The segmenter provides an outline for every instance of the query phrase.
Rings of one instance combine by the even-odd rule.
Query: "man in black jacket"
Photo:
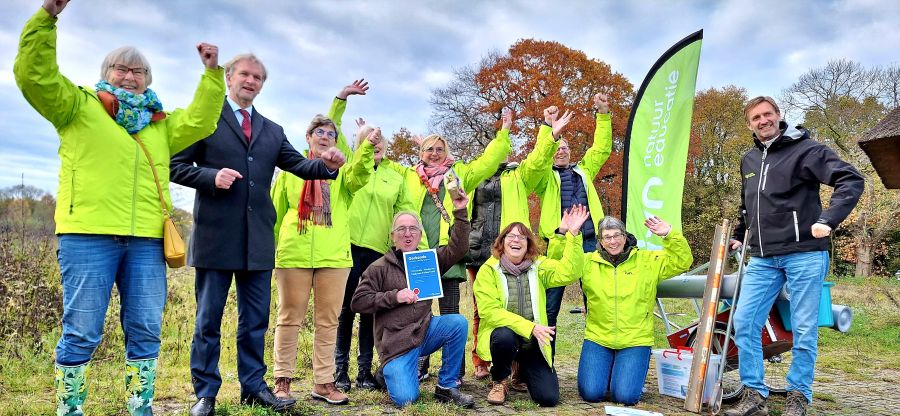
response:
[[[801,127],[790,127],[782,120],[779,108],[771,97],[755,97],[745,106],[744,113],[748,127],[753,133],[755,146],[744,155],[741,162],[742,192],[741,215],[731,243],[733,248],[738,248],[745,231],[749,229],[748,251],[751,257],[740,290],[740,297],[735,312],[735,342],[739,350],[740,378],[746,389],[740,402],[724,414],[731,416],[768,415],[766,400],[769,391],[764,382],[761,333],[774,301],[785,284],[789,293],[793,340],[793,361],[787,374],[788,394],[783,415],[805,415],[807,406],[811,402],[818,333],[817,325],[822,284],[829,268],[829,235],[849,214],[855,206],[864,188],[863,178],[855,168],[842,160],[829,147],[809,138],[809,132]],[[819,195],[820,183],[834,188],[828,209],[823,210]]]
[[[305,179],[334,179],[346,158],[333,147],[318,160],[308,160],[292,147],[280,126],[261,115],[252,104],[266,80],[266,71],[261,61],[252,54],[241,54],[225,64],[228,91],[217,129],[212,135],[174,156],[171,162],[171,181],[196,189],[193,217],[194,223],[189,252],[189,264],[196,268],[195,287],[197,306],[195,328],[191,351],[191,375],[197,401],[190,411],[191,415],[212,415],[215,411],[215,398],[222,382],[218,369],[222,315],[233,276],[236,284],[239,319],[237,331],[237,360],[242,402],[282,410],[293,405],[295,400],[276,399],[264,380],[266,369],[264,358],[265,333],[268,327],[271,292],[271,273],[274,266],[274,234],[275,212],[268,192],[275,166]]]

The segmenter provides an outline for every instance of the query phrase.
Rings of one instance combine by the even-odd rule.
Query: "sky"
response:
[[[316,113],[326,113],[335,93],[355,79],[364,78],[370,82],[369,94],[350,98],[344,122],[360,117],[381,127],[387,137],[405,126],[415,133],[428,133],[431,91],[446,86],[456,69],[474,65],[491,51],[505,51],[520,38],[556,41],[606,63],[637,87],[658,57],[674,43],[698,29],[705,30],[696,89],[735,85],[746,88],[749,96],[777,95],[810,69],[824,66],[830,59],[849,58],[866,66],[893,65],[900,61],[900,1],[873,0],[650,1],[409,1],[266,1],[84,0],[71,2],[58,18],[58,59],[61,72],[78,85],[93,85],[99,80],[101,61],[109,51],[123,45],[137,46],[149,60],[153,71],[152,87],[168,110],[188,105],[203,68],[194,46],[201,41],[219,45],[221,64],[238,53],[253,52],[267,65],[268,79],[254,104],[256,110],[283,126],[294,147],[306,149],[303,133],[308,122]],[[0,142],[0,189],[23,182],[56,194],[58,167],[58,137],[51,125],[33,110],[18,91],[12,72],[20,30],[42,2],[29,0],[6,0],[0,8],[0,97],[4,97],[0,128],[5,136]],[[193,192],[172,184],[174,204],[189,209]]]

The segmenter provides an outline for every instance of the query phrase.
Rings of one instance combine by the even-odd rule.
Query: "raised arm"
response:
[[[596,123],[593,144],[588,150],[579,164],[585,172],[589,178],[593,178],[597,175],[604,164],[611,154],[612,146],[612,131],[607,94],[599,93],[594,96],[594,108],[596,112],[595,123]]]
[[[457,173],[460,177],[464,189],[474,190],[482,182],[493,175],[496,171],[500,164],[506,160],[511,150],[511,143],[509,135],[509,128],[499,130],[496,136],[488,145],[480,156],[469,162],[464,164],[458,169]]]
[[[56,15],[65,8],[67,1],[59,0],[55,1],[45,1],[43,6],[28,20],[20,36],[19,47],[13,67],[13,71],[16,83],[27,102],[58,130],[69,124],[74,117],[84,99],[78,87],[60,73],[57,61],[56,47],[57,41]]]
[[[335,123],[338,135],[335,146],[345,155],[349,158],[353,154],[346,137],[342,132],[342,118],[346,108],[348,97],[352,95],[366,95],[369,88],[368,83],[364,79],[354,80],[354,81],[341,89],[335,97],[330,108],[327,116]]]
[[[437,253],[439,267],[442,272],[448,270],[449,268],[463,259],[469,248],[469,235],[471,228],[467,213],[466,206],[468,202],[468,198],[464,192],[459,192],[459,197],[452,200],[454,207],[453,215],[454,221],[450,229],[449,241],[448,245],[439,247]]]
[[[680,274],[688,270],[692,263],[693,259],[690,247],[685,237],[679,232],[675,230],[667,223],[657,217],[653,216],[645,220],[645,226],[655,235],[662,237],[663,243],[663,249],[660,251],[654,251],[657,257],[657,261],[661,261],[658,282]]]
[[[373,175],[374,167],[374,146],[380,139],[380,128],[373,130],[369,137],[360,144],[354,154],[349,164],[345,167],[344,180],[348,190],[351,194],[354,193],[366,185]]]
[[[565,236],[565,244],[561,260],[547,259],[540,264],[538,272],[546,288],[564,286],[576,281],[582,276],[585,255],[582,249],[582,237],[580,233],[581,226],[590,217],[586,207],[576,204],[562,216],[559,228]]]
[[[192,144],[209,136],[216,130],[218,120],[221,114],[223,98],[225,96],[224,69],[218,65],[218,47],[207,43],[200,43],[195,47],[205,69],[191,102],[185,109],[172,112],[166,125],[168,129],[170,154],[174,154],[186,148]]]

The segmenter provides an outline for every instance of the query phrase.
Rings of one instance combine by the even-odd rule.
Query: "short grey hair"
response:
[[[602,238],[602,230],[620,230],[623,234],[626,233],[625,225],[622,221],[617,218],[610,216],[605,216],[599,224],[599,231]]]
[[[224,66],[226,75],[231,75],[234,69],[235,65],[239,62],[244,61],[248,61],[253,62],[259,65],[262,71],[262,81],[265,82],[267,78],[267,71],[265,66],[262,62],[258,57],[251,53],[242,53],[244,54],[239,54],[229,60]]]
[[[411,216],[416,220],[419,230],[424,232],[424,227],[419,216],[415,212],[407,210],[398,212],[394,216],[392,221],[391,230],[392,234],[394,230],[396,225],[397,220],[402,216]]]
[[[123,46],[108,53],[101,65],[100,79],[109,81],[108,75],[113,65],[120,64],[135,68],[143,68],[147,71],[144,79],[148,87],[152,81],[152,72],[149,62],[146,58],[137,48],[130,46]]]

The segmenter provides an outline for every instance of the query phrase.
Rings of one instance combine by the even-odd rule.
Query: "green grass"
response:
[[[863,380],[878,374],[878,368],[900,368],[900,307],[895,306],[890,298],[900,299],[900,284],[892,279],[838,279],[833,291],[834,303],[852,305],[854,312],[853,329],[847,335],[823,328],[820,332],[819,368],[840,373],[840,377]],[[164,318],[162,350],[155,408],[158,414],[185,414],[192,403],[189,364],[189,355],[194,319],[193,272],[188,269],[172,271],[169,280],[169,297]],[[60,332],[58,327],[42,334],[34,349],[11,341],[0,347],[0,415],[38,415],[53,414],[55,407],[53,385],[53,351]],[[312,386],[311,361],[312,329],[308,323],[302,330],[294,389],[302,397],[292,414],[378,414],[389,412],[404,415],[447,415],[459,413],[461,409],[435,402],[432,395],[434,379],[422,385],[422,395],[417,403],[402,410],[396,410],[382,392],[351,391],[352,407],[346,408],[323,405],[306,399],[306,393]],[[118,299],[115,295],[108,313],[104,340],[95,355],[90,376],[90,393],[85,408],[88,414],[124,415],[123,359],[122,336],[118,321]],[[217,415],[275,415],[265,410],[238,405],[239,389],[236,371],[235,330],[237,313],[233,287],[225,312],[220,367],[224,382],[218,397]],[[569,308],[581,304],[579,286],[574,285],[567,290],[558,326],[557,362],[563,377],[575,378],[584,325],[583,315],[568,313]],[[523,394],[513,393],[507,406],[520,414],[532,412],[538,408]],[[675,319],[685,322],[692,320],[693,308],[687,301],[665,301],[668,312],[685,311],[688,316]],[[486,396],[490,383],[466,377],[470,391]],[[569,380],[561,393],[563,404],[579,401],[577,393],[572,387],[574,380]],[[461,307],[467,316],[471,315],[471,294],[467,285],[463,285]],[[663,324],[657,320],[656,348],[667,347]],[[652,409],[667,400],[655,394],[647,397],[642,408]],[[271,382],[272,328],[266,343],[266,361],[271,366],[267,379]],[[817,407],[834,405],[835,397],[817,394]],[[583,410],[565,406],[557,409],[562,414],[581,414]],[[351,379],[355,378],[355,337],[351,352]],[[438,353],[432,360],[432,373],[436,372],[441,360]],[[272,324],[277,309],[273,287]],[[819,380],[835,376],[820,373]],[[470,361],[466,368],[471,375],[472,368]],[[470,338],[466,356],[472,347]]]

